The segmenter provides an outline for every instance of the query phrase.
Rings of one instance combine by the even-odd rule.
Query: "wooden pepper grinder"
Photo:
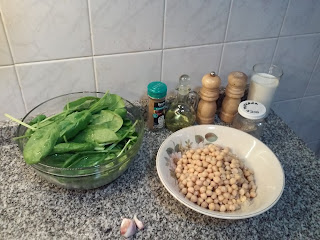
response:
[[[215,72],[211,72],[211,73],[204,75],[202,79],[202,87],[200,91],[200,96],[201,100],[199,102],[197,110],[197,120],[196,120],[198,124],[212,124],[214,121],[215,115],[217,108],[216,100],[218,99],[219,95],[219,89],[221,82],[221,81],[220,77],[215,74]]]
[[[219,116],[221,120],[227,123],[231,123],[233,120],[237,112],[241,99],[243,96],[245,91],[247,80],[247,75],[241,72],[235,71],[237,72],[231,72],[228,77],[228,84],[225,91],[226,96],[223,101],[222,104],[221,112]]]

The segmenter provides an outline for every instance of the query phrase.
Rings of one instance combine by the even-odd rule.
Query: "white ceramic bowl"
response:
[[[167,190],[179,201],[186,206],[200,213],[213,217],[225,219],[241,219],[256,216],[266,211],[276,204],[280,198],[284,189],[285,181],[284,173],[280,162],[271,150],[267,146],[257,139],[246,133],[229,127],[214,125],[198,125],[179,130],[168,137],[159,148],[156,160],[157,171],[161,181]],[[207,209],[201,207],[187,199],[179,190],[178,183],[174,172],[175,166],[173,159],[181,156],[181,147],[188,147],[195,148],[203,146],[208,143],[212,143],[231,148],[232,152],[237,155],[240,159],[244,161],[245,165],[254,171],[255,179],[257,187],[257,195],[252,201],[248,202],[239,210],[232,212],[220,212]]]

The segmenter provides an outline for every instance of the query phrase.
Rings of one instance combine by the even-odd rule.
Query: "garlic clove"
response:
[[[136,215],[135,214],[133,219],[135,223],[138,228],[138,229],[142,230],[144,227],[143,223],[139,220],[138,219]]]
[[[133,220],[125,218],[122,221],[120,228],[120,234],[125,237],[127,238],[135,234],[136,232],[136,224]]]

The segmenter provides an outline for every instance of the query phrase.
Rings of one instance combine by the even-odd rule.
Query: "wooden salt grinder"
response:
[[[220,77],[215,74],[215,72],[211,72],[210,74],[207,74],[203,76],[202,81],[202,87],[200,91],[200,97],[201,99],[198,104],[196,120],[198,124],[212,124],[214,121],[216,111],[217,107],[216,100],[218,99],[219,95],[219,89],[221,82],[221,81]]]
[[[233,120],[238,110],[238,107],[243,96],[244,94],[247,81],[247,75],[241,72],[231,72],[228,77],[228,84],[225,91],[226,96],[223,101],[222,104],[221,112],[219,116],[221,120],[227,123],[231,123]]]

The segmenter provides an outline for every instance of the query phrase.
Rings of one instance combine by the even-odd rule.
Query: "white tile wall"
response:
[[[253,66],[257,63],[266,62],[271,62],[274,50],[276,46],[277,40],[275,37],[274,39],[270,39],[247,41],[236,42],[230,43],[226,43],[224,47],[222,58],[220,73],[220,77],[221,77],[224,85],[228,84],[227,83],[227,77],[230,72],[235,71],[240,71],[246,73],[249,77],[251,74]]]
[[[149,52],[125,54],[114,55],[99,57],[95,57],[96,75],[98,83],[98,90],[104,92],[108,90],[113,93],[115,93],[131,101],[147,98],[146,92],[148,83],[154,81],[160,81],[161,63],[161,51],[149,51]]]
[[[187,0],[183,1],[179,0],[167,0],[165,16],[164,47],[167,48],[215,43],[223,42],[226,28],[230,4],[230,0],[199,0],[195,1],[191,0]]]
[[[316,0],[290,0],[287,13],[283,23],[283,27],[281,32],[281,36],[299,34],[304,34],[309,33],[320,32],[320,1]]]
[[[18,80],[16,76],[15,70],[13,66],[10,66],[6,67],[0,67],[0,104],[1,102],[0,110],[1,108],[0,116],[0,120],[5,120],[4,113],[7,113],[16,117],[20,118],[24,116],[26,112],[19,85]]]
[[[301,105],[299,109],[299,113],[296,117],[297,124],[299,127],[298,132],[297,132],[299,136],[307,142],[311,142],[314,141],[319,140],[320,130],[320,95],[316,96],[308,97],[303,98]]]
[[[179,77],[183,74],[188,74],[191,79],[191,85],[194,87],[200,87],[203,75],[212,71],[217,71],[219,64],[221,53],[222,48],[222,44],[215,44],[217,45],[195,47],[175,49],[164,50],[163,57],[163,66],[162,81],[166,83],[169,90],[169,94],[176,94],[175,89],[179,81]]]
[[[269,1],[246,0],[236,1],[238,0],[234,1],[231,10],[231,14],[227,34],[227,41],[231,41],[272,37],[277,37],[279,34],[282,22],[287,8],[288,0],[267,0]]]
[[[2,21],[2,20],[0,17],[0,66],[5,65],[9,65],[13,63],[9,47]],[[0,16],[1,17],[1,14]]]
[[[126,0],[122,1],[114,0],[97,0],[93,1],[90,1],[90,6],[92,30],[94,45],[94,55],[100,55],[114,53],[140,51],[154,49],[160,49],[162,45],[163,15],[164,7],[164,0]]]
[[[8,34],[8,39],[12,49],[15,63],[29,62],[53,59],[58,59],[85,56],[88,56],[92,54],[90,38],[90,31],[89,26],[87,0],[76,0],[62,1],[58,3],[54,0],[26,0],[22,1],[18,0],[2,0],[0,3],[1,9]]]
[[[290,128],[292,128],[297,134],[300,127],[297,122],[297,116],[299,116],[300,112],[299,110],[301,105],[302,99],[295,99],[291,100],[287,100],[285,101],[275,102],[273,103],[272,108],[278,116],[282,118],[287,124]]]
[[[306,91],[305,96],[307,96],[320,95],[320,54],[318,58],[317,64],[312,74],[312,76],[309,82],[309,84]]]
[[[45,99],[71,91],[94,90],[115,92],[131,100],[138,100],[145,97],[147,84],[151,81],[158,80],[165,81],[172,92],[180,75],[184,73],[191,76],[193,87],[200,88],[202,76],[211,71],[217,71],[226,86],[227,76],[231,71],[242,71],[250,75],[254,63],[270,61],[280,65],[285,71],[273,107],[277,114],[284,119],[313,150],[319,152],[320,131],[318,127],[319,123],[320,81],[320,3],[316,0],[266,0],[201,0],[197,1],[159,0],[126,0],[122,1],[110,0],[72,0],[66,1],[42,0],[0,0],[0,121],[4,111],[21,118],[29,109]]]
[[[19,78],[21,82],[27,108],[28,111],[42,102],[56,96],[72,92],[85,91],[95,91],[95,84],[92,58],[83,58],[85,59],[65,60],[25,64],[20,64],[16,65]]]
[[[284,37],[279,39],[277,50],[276,50],[274,59],[274,63],[282,67],[284,74],[280,81],[281,83],[277,92],[275,100],[283,100],[290,99],[299,98],[303,97],[306,90],[312,73],[320,52],[320,34],[316,34],[314,35],[299,36],[289,37]]]

